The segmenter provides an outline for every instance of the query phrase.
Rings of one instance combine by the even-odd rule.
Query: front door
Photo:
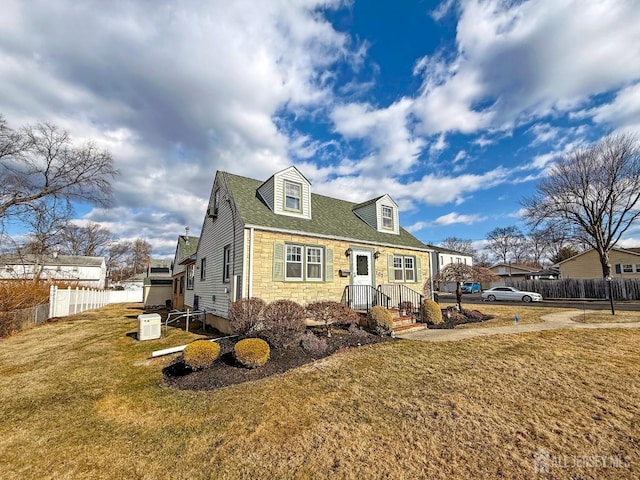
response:
[[[356,250],[354,249],[352,253],[352,298],[353,308],[357,310],[364,310],[371,306],[373,296],[372,292],[373,278],[371,256],[371,252],[366,250]]]

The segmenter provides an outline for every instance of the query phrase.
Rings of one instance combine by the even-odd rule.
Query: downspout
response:
[[[249,257],[249,262],[247,275],[248,283],[248,298],[252,298],[253,295],[252,288],[253,281],[252,280],[253,267],[254,249],[254,229],[252,226],[250,229],[250,234]]]
[[[435,294],[434,289],[434,282],[433,263],[435,263],[431,261],[436,255],[437,257],[437,253],[433,252],[435,253],[434,255],[430,254],[429,257],[429,262],[430,282],[430,286],[431,300],[434,300],[435,296],[433,295]]]

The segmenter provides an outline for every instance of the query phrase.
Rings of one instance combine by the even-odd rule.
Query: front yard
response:
[[[551,331],[520,335],[487,337],[461,342],[423,343],[400,340],[352,349],[270,378],[207,392],[180,391],[165,386],[161,371],[173,358],[149,359],[151,351],[182,344],[198,336],[169,328],[168,338],[140,343],[134,339],[139,309],[113,306],[17,334],[0,342],[0,452],[3,478],[151,478],[491,478],[530,479],[546,468],[546,478],[638,478],[640,474],[640,346],[640,330]]]

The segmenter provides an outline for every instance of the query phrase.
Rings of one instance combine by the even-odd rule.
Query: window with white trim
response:
[[[298,212],[302,211],[301,205],[301,201],[302,187],[300,184],[288,181],[284,181],[285,197],[285,209],[289,210],[298,211]]]
[[[200,260],[200,280],[205,280],[206,278],[206,257]]]
[[[186,270],[186,279],[187,277],[186,286],[187,290],[193,290],[194,286],[195,272],[195,264],[191,264],[187,265]]]
[[[307,277],[305,278],[309,281],[318,281],[322,280],[322,273],[323,269],[322,260],[322,249],[319,247],[306,247],[306,258],[307,262],[306,267]]]
[[[224,246],[223,255],[223,282],[230,282],[231,258],[231,245]]]
[[[623,264],[622,269],[623,273],[633,273],[633,265],[629,264]]]
[[[404,257],[404,277],[406,282],[415,282],[415,261],[414,257]]]
[[[382,205],[382,227],[386,229],[393,229],[394,225],[393,214],[393,209],[390,207]]]
[[[403,281],[404,279],[403,261],[403,257],[399,256],[394,256],[393,258],[393,262],[394,280],[397,281]]]
[[[303,268],[302,270],[303,259],[302,252],[304,247],[296,245],[286,245],[286,261],[285,278],[288,280],[303,280]]]
[[[286,245],[285,266],[285,280],[302,281],[323,281],[324,263],[324,251],[323,247],[299,245]]]
[[[393,280],[400,282],[416,282],[416,260],[414,256],[407,256],[393,255]]]

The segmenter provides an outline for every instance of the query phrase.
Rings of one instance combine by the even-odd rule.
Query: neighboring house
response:
[[[188,262],[189,258],[196,253],[199,237],[189,236],[187,235],[179,235],[172,267],[173,288],[172,295],[172,308],[181,311],[184,309],[184,296],[187,282],[186,277],[187,264],[195,265],[195,260]],[[193,288],[193,272],[191,267],[190,278],[191,283],[189,287]]]
[[[471,266],[473,266],[472,255],[467,254],[444,248],[439,246],[427,245],[427,247],[433,250],[431,253],[431,263],[434,273],[441,272],[443,268],[450,264],[458,264],[460,263]],[[455,282],[448,282],[433,286],[443,292],[456,292],[456,286]]]
[[[164,259],[151,259],[147,268],[144,280],[144,288],[143,299],[145,307],[156,306],[170,306],[172,295],[172,286],[171,261]]]
[[[488,268],[500,279],[490,282],[483,282],[483,289],[498,286],[508,285],[510,280],[521,280],[536,279],[540,278],[541,271],[537,268],[535,268],[524,265],[512,263],[498,263]]]
[[[62,283],[68,283],[84,287],[104,289],[106,280],[106,265],[104,257],[60,255],[55,254],[45,256],[28,254],[22,255],[5,254],[0,256],[0,279],[32,279],[36,277],[45,280]]]
[[[560,270],[561,278],[584,279],[593,279],[602,278],[603,274],[598,254],[594,249],[590,249],[554,265]],[[609,256],[611,267],[611,276],[614,278],[640,278],[640,248],[614,248],[610,251]]]
[[[268,302],[278,299],[291,299],[303,305],[320,300],[344,301],[357,309],[368,308],[378,296],[374,288],[382,284],[392,303],[397,301],[397,292],[403,292],[406,298],[415,294],[417,299],[430,272],[430,249],[400,226],[398,205],[387,194],[360,204],[311,193],[311,183],[293,166],[275,174],[265,182],[218,171],[215,178],[195,257],[186,261],[186,276],[185,305],[195,309],[206,309],[209,322],[222,331],[229,331],[227,317],[230,304],[240,298],[259,297]],[[189,276],[193,275],[193,289],[190,288]]]

